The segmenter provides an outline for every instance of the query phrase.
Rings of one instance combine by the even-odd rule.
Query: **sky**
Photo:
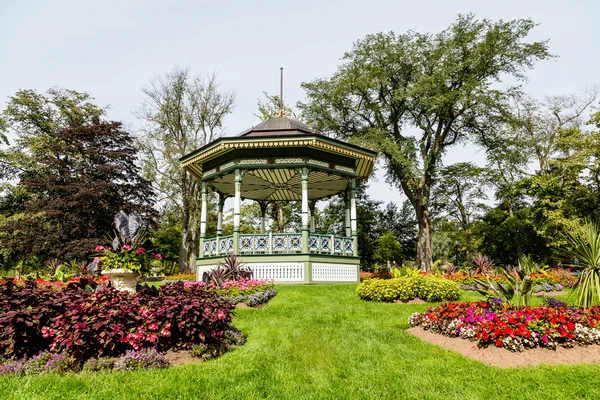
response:
[[[218,73],[224,90],[236,92],[236,107],[225,123],[225,135],[235,135],[260,122],[254,114],[263,91],[274,94],[279,92],[279,68],[284,67],[284,96],[286,104],[293,105],[305,97],[300,83],[331,76],[340,64],[344,52],[351,50],[353,42],[371,33],[394,31],[399,34],[410,30],[435,33],[447,28],[460,13],[473,13],[479,18],[510,20],[518,18],[532,18],[538,25],[529,36],[531,41],[549,39],[549,49],[558,58],[538,63],[528,74],[529,80],[523,89],[534,96],[569,94],[600,81],[597,71],[600,64],[600,0],[519,0],[487,1],[483,0],[369,1],[342,0],[267,1],[202,1],[110,0],[96,1],[74,0],[0,0],[0,108],[18,89],[35,89],[41,93],[54,86],[89,92],[100,106],[109,106],[108,118],[121,121],[132,131],[140,124],[134,114],[145,99],[141,90],[152,78],[170,71],[177,66],[188,67],[195,74]],[[374,199],[399,203],[403,198],[399,189],[390,187],[380,170],[371,181],[369,193]],[[484,153],[471,145],[451,148],[443,164],[465,161],[485,163]]]

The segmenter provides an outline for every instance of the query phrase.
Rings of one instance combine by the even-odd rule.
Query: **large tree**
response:
[[[152,217],[153,194],[149,182],[141,178],[136,162],[137,152],[130,134],[123,130],[120,123],[100,121],[103,110],[90,103],[90,95],[73,91],[53,89],[45,95],[32,91],[21,91],[11,98],[3,113],[8,123],[8,129],[16,138],[16,143],[5,152],[5,160],[16,172],[17,186],[7,186],[1,202],[4,216],[0,230],[0,243],[12,256],[25,259],[35,257],[80,258],[90,254],[113,230],[112,221],[115,214],[121,209],[140,212]]]
[[[461,162],[441,168],[432,192],[432,207],[437,213],[445,216],[449,219],[455,221],[460,231],[460,239],[466,261],[469,262],[472,254],[473,246],[472,236],[470,230],[474,218],[482,213],[487,207],[481,202],[487,198],[485,190],[486,183],[484,177],[485,169],[468,162]]]
[[[344,55],[344,62],[332,77],[303,84],[307,94],[308,102],[300,105],[306,119],[319,130],[363,144],[379,152],[385,161],[389,180],[400,187],[415,209],[419,226],[418,243],[418,266],[424,270],[430,270],[432,263],[430,222],[429,212],[431,189],[441,158],[449,147],[467,140],[471,134],[479,133],[489,125],[490,117],[504,109],[508,93],[516,91],[516,87],[502,88],[502,79],[509,77],[517,81],[525,79],[523,71],[533,66],[535,61],[549,57],[546,42],[526,43],[525,38],[535,25],[531,20],[498,21],[478,20],[472,15],[460,15],[448,29],[434,35],[409,32],[399,35],[392,32],[369,35],[355,43],[353,49]]]
[[[222,134],[224,119],[234,108],[235,94],[222,90],[216,75],[202,76],[193,76],[188,69],[177,68],[172,71],[156,78],[143,91],[147,97],[138,116],[145,122],[140,140],[141,149],[144,155],[144,170],[148,178],[155,182],[155,186],[161,197],[160,200],[176,208],[181,220],[181,232],[182,238],[179,255],[180,270],[190,270],[194,267],[199,245],[201,192],[198,181],[188,172],[181,168],[179,159],[188,153],[214,140]]]

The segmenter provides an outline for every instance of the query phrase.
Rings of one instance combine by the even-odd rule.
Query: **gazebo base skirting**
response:
[[[299,284],[344,282],[349,283],[358,283],[360,279],[360,258],[352,256],[295,253],[297,254],[251,254],[241,256],[241,261],[254,272],[254,279],[272,279],[276,283],[294,283]],[[197,259],[197,279],[201,280],[204,272],[215,268],[223,261],[223,256],[217,257],[205,257]]]

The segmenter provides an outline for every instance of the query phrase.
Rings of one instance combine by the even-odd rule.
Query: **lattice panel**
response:
[[[246,263],[245,265],[251,269],[254,273],[254,279],[272,279],[276,282],[303,281],[304,279],[304,263]]]
[[[312,280],[315,281],[344,282],[358,282],[359,280],[358,269],[356,265],[325,263],[312,263]]]

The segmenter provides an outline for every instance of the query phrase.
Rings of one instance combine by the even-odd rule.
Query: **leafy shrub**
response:
[[[415,278],[403,277],[405,278],[395,278],[386,280],[374,279],[367,280],[359,284],[357,288],[357,293],[360,298],[364,300],[387,302],[400,301],[405,302],[414,298],[415,296]]]
[[[44,350],[66,353],[81,366],[88,358],[120,355],[131,349],[135,350],[152,347],[162,351],[172,348],[188,349],[195,344],[204,343],[211,347],[221,347],[224,342],[223,334],[230,329],[232,303],[212,289],[197,285],[180,282],[164,285],[158,293],[143,292],[132,294],[104,287],[92,293],[77,289],[69,289],[57,291],[44,287],[38,287],[33,280],[21,286],[8,281],[0,286],[0,359],[20,359],[32,356]]]
[[[149,349],[133,350],[129,350],[122,356],[116,359],[114,365],[114,370],[132,370],[154,368],[162,368],[169,367],[170,363],[166,359],[164,355],[156,351],[156,349],[150,348]]]
[[[460,299],[461,294],[461,290],[458,284],[440,277],[424,275],[414,276],[415,286],[415,296],[427,302],[452,301]]]
[[[67,296],[65,292],[58,292],[47,286],[38,286],[34,280],[27,280],[22,285],[18,285],[9,280],[0,286],[0,358],[17,359],[34,356],[41,351],[47,349],[50,343],[49,339],[42,337],[41,330],[43,326],[52,324],[55,318],[63,311],[71,296]]]
[[[53,327],[45,330],[43,334],[53,338],[51,350],[66,351],[82,362],[90,357],[115,356],[121,354],[130,349],[136,350],[149,347],[165,350],[172,348],[189,349],[193,344],[204,343],[218,345],[222,340],[223,332],[228,329],[231,318],[231,303],[214,292],[200,285],[186,285],[179,281],[174,283],[163,285],[158,296],[150,295],[144,292],[134,294],[108,289],[101,290],[72,303],[62,316],[58,317]]]
[[[357,293],[360,298],[364,300],[388,302],[400,301],[405,302],[415,298],[416,297],[428,302],[432,302],[448,300],[456,300],[460,298],[461,291],[458,284],[434,275],[427,275],[420,274],[413,276],[409,276],[385,280],[373,279],[365,281],[358,285],[357,289]]]

